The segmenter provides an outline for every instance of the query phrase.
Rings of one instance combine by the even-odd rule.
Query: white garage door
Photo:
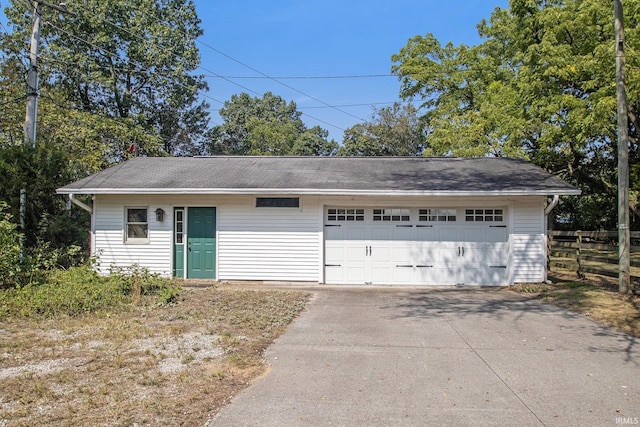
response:
[[[505,207],[477,208],[364,208],[330,207],[325,210],[325,282],[332,284],[429,284],[502,285],[507,284],[508,257],[509,253],[506,211]]]

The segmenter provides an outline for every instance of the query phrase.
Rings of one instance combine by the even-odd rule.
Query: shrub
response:
[[[110,280],[118,282],[123,294],[130,295],[135,304],[139,303],[142,297],[146,295],[157,295],[159,304],[165,305],[174,302],[178,299],[181,289],[173,280],[169,279],[163,278],[158,274],[150,272],[148,268],[142,267],[137,264],[125,267],[111,267]]]
[[[63,315],[75,316],[104,309],[113,309],[126,303],[127,299],[116,284],[102,277],[98,276],[90,266],[73,267],[68,270],[55,270],[49,274],[47,282],[43,284],[31,284],[21,287],[5,290],[0,301],[0,318],[7,317],[55,317]]]
[[[15,224],[10,221],[11,217],[6,211],[8,205],[4,202],[0,201],[0,288],[3,289],[15,286],[22,269],[20,267],[20,247],[19,245],[20,235]]]

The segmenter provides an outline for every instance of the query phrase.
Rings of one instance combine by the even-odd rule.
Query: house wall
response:
[[[545,279],[544,198],[540,196],[508,198],[492,197],[449,197],[421,199],[402,197],[325,197],[301,196],[301,208],[255,208],[255,196],[210,196],[202,195],[148,196],[142,195],[130,196],[98,195],[94,199],[93,237],[94,254],[99,260],[101,273],[108,273],[111,266],[125,267],[136,264],[146,267],[152,272],[168,277],[172,274],[173,207],[208,206],[217,208],[217,278],[221,280],[287,280],[324,282],[324,262],[323,219],[325,206],[361,206],[412,207],[425,206],[441,207],[470,206],[485,207],[506,206],[509,214],[510,272],[509,282],[539,282]],[[124,242],[125,207],[148,207],[149,242],[145,244],[128,244]],[[165,210],[165,221],[157,222],[153,212],[159,207]]]
[[[98,270],[105,275],[114,267],[126,267],[136,264],[147,268],[153,273],[157,273],[167,277],[171,275],[172,266],[171,251],[172,245],[173,211],[161,197],[121,196],[96,196],[93,201],[94,217],[92,222],[93,230],[93,255],[98,259]],[[148,207],[148,219],[149,241],[145,244],[128,244],[124,242],[125,207]],[[159,207],[166,211],[165,219],[162,223],[156,221],[154,211]]]
[[[300,208],[255,208],[255,197],[244,197],[229,200],[219,208],[218,243],[218,251],[219,278],[223,279],[318,281],[321,234],[322,229],[318,216],[318,202],[316,198],[308,197],[300,197]]]
[[[525,283],[541,282],[545,280],[546,258],[546,243],[544,225],[544,198],[540,197],[519,198],[514,205],[514,225],[511,237],[512,263],[513,281]]]

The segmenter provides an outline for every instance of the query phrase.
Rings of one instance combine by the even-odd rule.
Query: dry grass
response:
[[[570,280],[565,277],[556,277],[553,284],[518,284],[511,288],[515,291],[534,295],[543,300],[579,313],[604,324],[617,328],[637,337],[640,337],[640,297],[631,295],[619,295],[612,286],[605,283],[597,283],[590,281],[580,281]]]
[[[10,319],[0,324],[0,426],[137,425],[202,425],[236,393],[267,370],[261,354],[304,307],[309,297],[307,293],[291,291],[260,291],[204,288],[184,290],[180,301],[175,305],[160,307],[150,304],[102,314],[39,320]]]

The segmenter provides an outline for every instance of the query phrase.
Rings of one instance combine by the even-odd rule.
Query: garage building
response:
[[[524,160],[502,158],[352,157],[225,157],[135,158],[58,189],[79,206],[91,212],[91,253],[98,258],[100,271],[137,264],[163,276],[223,280],[302,281],[331,284],[426,285],[508,285],[518,282],[540,282],[546,279],[545,209],[551,196],[578,195],[580,190]],[[77,195],[92,195],[90,205],[77,200]]]

